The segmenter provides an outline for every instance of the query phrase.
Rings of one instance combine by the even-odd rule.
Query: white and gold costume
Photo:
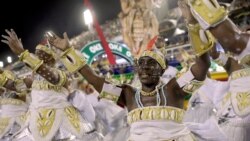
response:
[[[137,90],[135,97],[138,108],[131,111],[128,114],[127,120],[130,125],[130,130],[129,141],[153,141],[151,140],[157,141],[166,140],[187,141],[191,141],[195,140],[189,129],[185,126],[182,122],[185,112],[184,110],[179,108],[169,106],[165,106],[167,105],[167,100],[163,92],[163,89],[164,85],[160,87],[159,87],[162,91],[162,96],[160,96],[159,91],[159,89],[156,95],[157,97],[157,105],[155,106],[144,107],[140,99],[140,90]],[[162,97],[164,102],[164,106],[160,106],[161,98]]]
[[[219,124],[222,129],[227,136],[229,141],[245,141],[249,140],[250,136],[249,134],[250,130],[250,84],[250,68],[245,68],[247,69],[243,69],[233,72],[231,75],[229,79],[229,89],[228,91],[224,96],[219,106],[217,114]]]
[[[128,117],[128,121],[131,127],[130,130],[130,134],[129,141],[153,141],[151,140],[158,141],[172,140],[181,141],[191,141],[195,140],[191,134],[189,130],[182,122],[182,121],[185,111],[181,109],[173,107],[167,106],[152,106],[150,107],[145,107],[136,109],[129,112]]]
[[[184,121],[183,121],[189,128],[199,141],[227,141],[225,134],[222,131],[219,127],[218,122],[216,116],[216,112],[218,108],[218,106],[224,95],[228,90],[229,86],[229,82],[223,82],[206,78],[203,85],[196,91],[192,94],[192,96],[189,101],[188,108],[184,117]]]
[[[8,91],[3,94],[0,99],[1,110],[0,117],[0,140],[3,141],[8,141],[12,140],[12,135],[18,132],[18,130],[19,130],[24,127],[26,118],[26,113],[28,109],[28,105],[24,102],[21,100],[19,100],[12,97],[16,94],[14,92]]]
[[[90,133],[84,135],[83,140],[84,141],[99,141],[103,139],[103,133],[98,130],[98,126],[96,126],[97,119],[96,117],[97,115],[93,105],[92,104],[92,100],[88,99],[88,95],[86,95],[83,91],[79,90],[75,90],[72,94],[70,94],[69,100],[73,105],[73,106],[77,108],[77,109],[80,113],[82,117],[88,121],[92,126],[93,127],[93,131]]]
[[[104,136],[105,136],[104,139],[106,141],[122,141],[124,138],[125,140],[124,136],[129,130],[126,120],[127,114],[127,110],[123,108],[122,108],[112,101],[104,99],[102,99],[98,100],[98,95],[99,95],[97,91],[94,91],[92,94],[88,95],[86,95],[86,97],[93,107],[95,111],[96,115],[95,126],[96,124],[96,130]]]
[[[67,98],[69,93],[68,90],[61,86],[54,85],[50,83],[43,78],[37,75],[32,85],[31,97],[32,99],[29,110],[29,114],[26,125],[29,130],[35,141],[42,141],[59,140],[64,139],[73,140],[82,139],[85,134],[93,131],[94,129],[90,123],[83,119],[79,111],[70,103],[69,103]],[[19,139],[25,140],[30,136],[25,133],[27,130],[25,130],[15,137]]]

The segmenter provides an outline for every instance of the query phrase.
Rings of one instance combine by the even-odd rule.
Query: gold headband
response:
[[[145,56],[150,57],[157,61],[163,69],[166,69],[166,65],[165,62],[164,57],[157,53],[156,52],[147,50],[148,51],[144,51],[140,58],[143,57],[147,57]]]
[[[49,48],[44,45],[40,44],[36,46],[36,49],[39,50],[43,51],[50,55],[52,55],[52,56],[55,60],[55,53]]]

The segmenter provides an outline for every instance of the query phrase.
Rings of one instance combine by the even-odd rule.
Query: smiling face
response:
[[[159,80],[163,73],[163,70],[159,63],[154,59],[150,57],[144,56],[145,57],[141,57],[138,61],[138,72],[139,78],[141,83],[145,85],[149,85],[158,84]]]

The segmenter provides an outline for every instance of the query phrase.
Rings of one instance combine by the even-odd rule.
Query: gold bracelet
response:
[[[65,51],[61,56],[61,59],[63,63],[68,70],[69,71],[74,73],[75,72],[79,71],[79,69],[80,69],[87,64],[87,62],[84,57],[80,54],[72,47],[71,47]]]
[[[20,93],[24,91],[28,91],[26,90],[28,89],[23,79],[19,79],[19,78],[15,80],[14,83],[16,90],[16,91]]]
[[[199,22],[203,29],[208,29],[209,27],[213,27],[217,25],[226,19],[227,15],[227,13],[226,9],[222,6],[221,7],[217,1],[218,0],[188,0],[188,4],[193,12],[192,13],[197,20]]]
[[[183,91],[187,93],[191,94],[198,89],[204,84],[204,81],[192,80],[191,82],[183,87]]]
[[[213,47],[214,43],[214,38],[210,32],[209,31],[205,31],[202,29],[201,28],[199,24],[188,24],[188,29],[190,41],[192,47],[195,52],[196,56],[200,56],[207,52],[208,51]],[[207,39],[204,39],[205,38]]]
[[[4,71],[0,76],[0,86],[4,86],[7,82],[9,80],[15,81],[16,77],[15,76],[12,72],[8,70],[4,70]]]
[[[117,95],[114,95],[105,91],[102,91],[99,95],[100,98],[102,98],[110,100],[114,102],[117,102],[119,98]]]
[[[39,59],[34,55],[28,52],[30,51],[27,50],[22,53],[21,54],[19,57],[19,60],[23,62],[35,72],[37,71],[39,67],[43,64],[43,61]]]

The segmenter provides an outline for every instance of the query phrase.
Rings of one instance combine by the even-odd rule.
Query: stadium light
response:
[[[10,56],[7,57],[7,62],[10,63],[12,63],[12,57]]]

